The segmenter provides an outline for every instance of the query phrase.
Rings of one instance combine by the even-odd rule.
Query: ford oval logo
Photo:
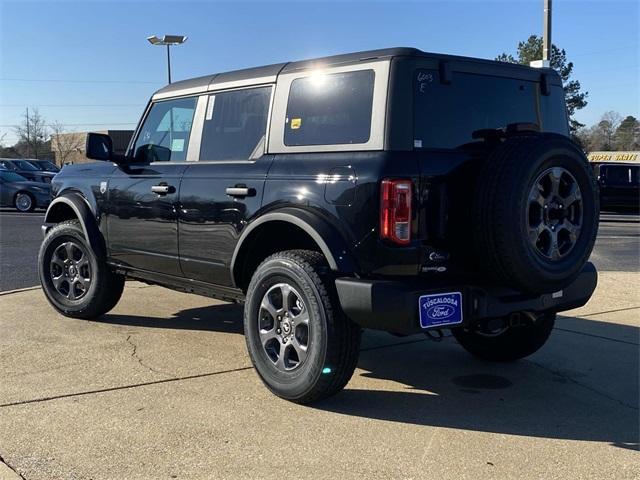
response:
[[[427,309],[427,316],[432,319],[437,320],[441,320],[446,319],[451,317],[455,314],[455,310],[452,306],[446,305],[434,305]]]

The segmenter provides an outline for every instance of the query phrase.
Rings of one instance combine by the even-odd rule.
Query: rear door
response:
[[[180,193],[179,236],[181,266],[185,276],[191,279],[227,286],[232,285],[230,266],[234,250],[243,229],[260,207],[266,176],[273,157],[265,155],[266,135],[273,87],[268,85],[216,92],[200,98],[196,118],[202,117],[202,121],[196,121],[197,128],[202,130],[201,137],[195,130],[193,135],[200,138],[198,161],[190,164],[184,174]]]
[[[134,161],[118,167],[108,180],[107,225],[110,256],[113,261],[131,268],[177,276],[182,275],[178,254],[178,200],[182,175],[186,168],[191,129],[197,98],[190,97],[156,102],[151,106],[134,145]]]

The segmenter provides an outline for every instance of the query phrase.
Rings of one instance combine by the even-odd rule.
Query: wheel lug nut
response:
[[[276,333],[279,334],[281,333],[281,329],[277,328],[279,329],[276,329]]]

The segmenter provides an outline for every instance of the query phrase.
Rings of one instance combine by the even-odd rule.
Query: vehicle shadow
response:
[[[243,306],[238,304],[219,304],[182,310],[167,317],[155,317],[117,314],[106,314],[92,321],[108,324],[155,328],[203,331],[243,334]]]
[[[396,338],[382,332],[366,331],[356,375],[343,392],[318,404],[314,408],[346,415],[411,424],[532,437],[607,442],[621,448],[638,449],[638,346],[640,328],[582,318],[565,318],[558,323],[549,343],[539,352],[528,359],[508,364],[499,364],[478,360],[467,354],[449,335],[441,342],[432,342],[420,336]],[[168,317],[154,317],[108,314],[94,321],[119,325],[243,334],[242,305],[223,304],[182,310]]]
[[[639,438],[638,415],[638,327],[573,318],[566,319],[580,324],[581,334],[562,328],[554,332],[550,341],[541,351],[529,358],[508,364],[497,364],[476,359],[463,351],[450,336],[438,344],[414,343],[362,351],[358,367],[366,372],[361,374],[366,380],[352,382],[343,393],[318,404],[315,408],[342,414],[388,421],[530,437],[606,442],[618,447],[637,450]],[[609,337],[617,340],[605,340],[601,337]],[[633,341],[619,340],[630,337]]]

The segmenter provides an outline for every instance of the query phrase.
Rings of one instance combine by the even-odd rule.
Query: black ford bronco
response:
[[[356,367],[362,327],[409,334],[449,328],[462,347],[481,358],[507,362],[532,354],[545,343],[554,325],[556,313],[586,304],[595,288],[598,276],[589,259],[597,231],[598,196],[594,176],[583,154],[569,139],[562,83],[555,71],[461,57],[432,54],[406,47],[357,53],[216,74],[171,84],[153,94],[125,156],[114,155],[108,135],[88,134],[87,157],[103,161],[65,167],[52,182],[53,199],[46,216],[38,266],[43,289],[54,309],[73,318],[93,318],[106,313],[117,304],[127,278],[244,304],[244,331],[251,360],[268,389],[286,399],[306,404],[336,393],[346,385]]]

